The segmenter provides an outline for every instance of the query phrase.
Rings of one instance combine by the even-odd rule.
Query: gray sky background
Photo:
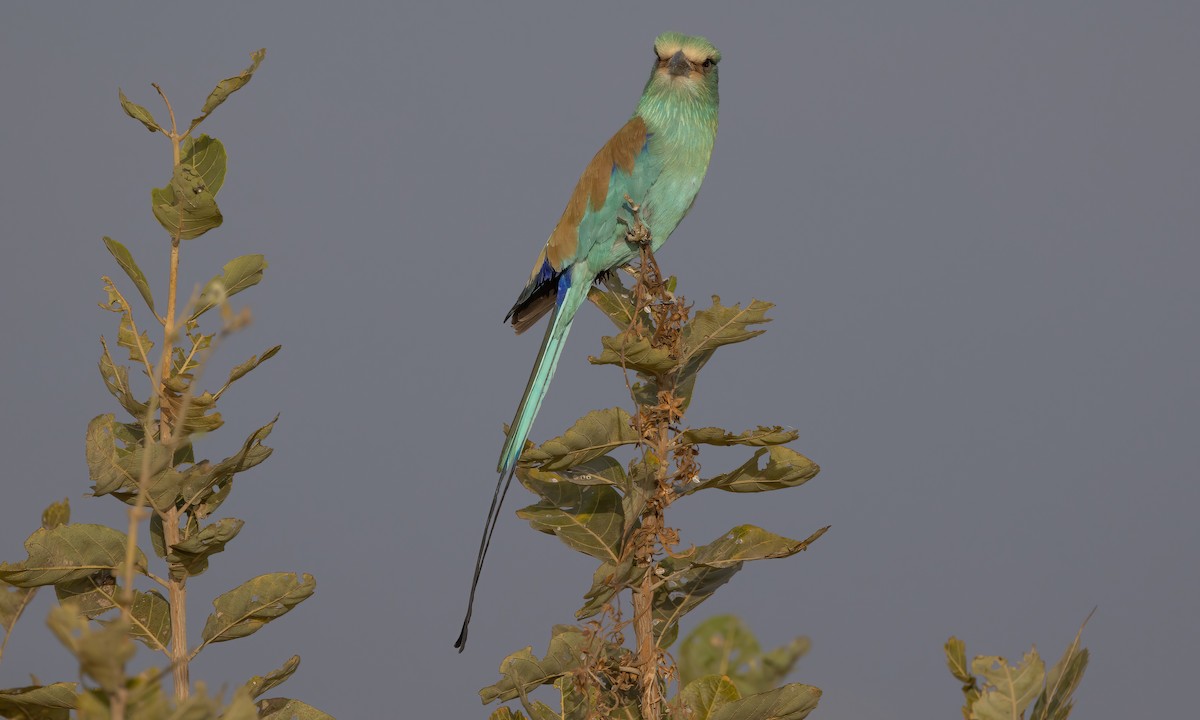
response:
[[[498,528],[466,654],[452,651],[502,436],[536,353],[540,330],[517,339],[501,322],[587,160],[630,114],[649,70],[653,37],[666,28],[707,35],[723,51],[721,129],[705,189],[660,258],[689,298],[776,302],[767,335],[719,354],[703,375],[690,421],[739,429],[759,423],[791,424],[823,473],[804,488],[769,495],[696,497],[675,514],[687,542],[703,543],[742,521],[798,538],[827,523],[834,527],[804,556],[750,566],[692,616],[739,612],[768,643],[807,633],[814,647],[791,678],[823,688],[819,718],[957,717],[960,695],[942,660],[942,642],[958,633],[972,654],[1020,655],[1032,643],[1055,660],[1094,605],[1100,608],[1084,634],[1093,656],[1076,708],[1082,718],[1187,717],[1200,634],[1196,460],[1200,399],[1196,313],[1200,297],[1200,104],[1196,91],[1200,5],[1181,2],[970,3],[874,2],[741,7],[662,3],[576,8],[208,3],[204,6],[9,4],[0,13],[0,171],[3,507],[0,557],[16,562],[46,503],[69,496],[76,521],[124,524],[123,505],[85,498],[84,430],[90,417],[116,409],[96,373],[99,334],[115,337],[116,318],[97,309],[103,274],[125,281],[99,241],[106,234],[128,244],[162,296],[168,243],[149,211],[149,189],[169,178],[169,146],[120,113],[117,88],[164,117],[149,82],[158,81],[188,118],[218,79],[240,72],[253,49],[268,48],[260,73],[203,126],[228,148],[229,174],[219,198],[226,225],[183,248],[183,282],[203,282],[232,256],[262,251],[271,263],[263,284],[237,299],[253,307],[255,326],[223,347],[210,377],[278,341],[284,352],[237,386],[223,406],[228,426],[203,442],[201,455],[220,459],[278,411],[274,458],[242,479],[223,512],[249,520],[238,539],[190,587],[197,636],[212,597],[262,571],[309,571],[319,580],[315,597],[250,639],[206,650],[192,675],[228,687],[301,654],[300,673],[280,690],[341,717],[485,717],[475,691],[495,680],[499,660],[529,643],[541,654],[553,623],[568,621],[590,581],[591,563],[513,517],[528,497],[515,490]],[[533,437],[543,439],[624,395],[619,372],[587,365],[609,323],[589,308],[581,313]],[[51,596],[45,593],[19,626],[0,667],[0,687],[76,676],[43,624]],[[725,471],[740,455],[702,455],[706,472]]]

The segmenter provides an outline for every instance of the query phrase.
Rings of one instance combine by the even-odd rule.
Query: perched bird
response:
[[[623,267],[639,254],[639,248],[626,240],[627,226],[633,223],[631,199],[652,236],[652,249],[658,250],[690,209],[707,171],[718,125],[718,65],[721,53],[705,38],[666,31],[654,40],[655,63],[632,118],[602,147],[587,166],[572,193],[564,211],[537,260],[529,280],[505,319],[520,334],[550,312],[549,326],[505,442],[498,464],[499,478],[484,529],[461,633],[454,647],[465,648],[476,588],[498,515],[532,425],[545,396],[575,314],[600,274]]]

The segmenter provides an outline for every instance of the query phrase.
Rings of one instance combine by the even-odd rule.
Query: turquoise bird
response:
[[[504,443],[498,465],[499,478],[486,521],[475,568],[466,615],[455,648],[465,649],[476,589],[498,515],[526,441],[554,373],[574,317],[599,275],[628,265],[641,251],[626,240],[627,224],[634,221],[627,197],[640,207],[640,217],[650,231],[654,251],[664,243],[690,209],[707,171],[718,125],[718,66],[721,54],[706,38],[667,32],[656,37],[654,67],[633,116],[595,155],[578,181],[564,211],[537,260],[528,282],[506,317],[519,335],[550,312],[549,324],[536,361]]]

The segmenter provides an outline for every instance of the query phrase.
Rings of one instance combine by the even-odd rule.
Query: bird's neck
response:
[[[657,142],[678,152],[680,157],[690,157],[707,165],[716,134],[718,121],[718,108],[716,102],[706,102],[690,97],[675,97],[648,93],[644,95],[639,102],[636,114],[642,117],[646,124],[648,132],[655,135]]]

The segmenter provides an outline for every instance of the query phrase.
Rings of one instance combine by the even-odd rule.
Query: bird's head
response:
[[[699,36],[689,36],[674,32],[665,32],[657,37],[654,44],[655,64],[645,92],[664,98],[679,99],[716,103],[718,95],[718,64],[722,55],[706,38]]]

